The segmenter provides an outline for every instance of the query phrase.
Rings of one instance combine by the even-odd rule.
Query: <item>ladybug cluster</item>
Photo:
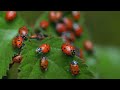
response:
[[[75,54],[75,47],[68,43],[63,43],[61,47],[62,52],[66,55],[70,56],[74,56]],[[36,53],[40,54],[44,54],[44,55],[50,52],[50,45],[48,44],[43,44],[36,49]],[[70,70],[73,76],[74,74],[74,76],[78,74],[79,74],[79,70],[80,72],[78,62],[74,60],[74,61],[71,62],[70,66]],[[40,61],[40,66],[42,71],[47,71],[48,69],[48,60],[46,56],[45,56],[41,58]]]
[[[49,11],[48,15],[49,21],[45,20],[43,20],[39,23],[39,27],[43,30],[47,31],[48,28],[50,24],[53,24],[55,28],[56,31],[55,32],[59,35],[57,36],[61,37],[64,43],[61,45],[61,49],[62,53],[68,56],[74,57],[75,55],[83,59],[84,58],[84,54],[82,50],[83,49],[78,48],[74,46],[74,41],[75,43],[76,38],[81,38],[83,34],[84,31],[82,26],[78,24],[78,21],[81,17],[81,15],[79,11],[74,11],[70,12],[72,16],[72,19],[64,15],[65,13],[61,11]],[[13,47],[18,49],[21,50],[24,45],[24,41],[26,41],[28,39],[33,39],[42,40],[47,37],[49,36],[40,32],[36,29],[34,34],[28,35],[29,31],[29,29],[25,26],[23,26],[18,29],[18,34],[17,36],[13,38],[12,43]],[[48,66],[49,62],[48,58],[45,56],[46,54],[50,52],[51,48],[51,46],[49,44],[45,43],[36,48],[35,52],[38,54],[44,55],[41,59],[40,57],[40,67],[42,71],[46,71],[48,70]],[[79,74],[80,73],[80,69],[79,65],[77,61],[73,60],[70,64],[70,71],[73,76],[75,76]],[[91,41],[89,40],[85,40],[83,44],[84,48],[87,52],[92,52],[93,50],[93,45]],[[7,11],[6,14],[5,19],[8,21],[13,21],[16,17],[17,13],[14,11]],[[22,61],[23,57],[22,58],[21,54],[17,54],[12,57],[12,61],[11,64],[18,63],[20,63]]]
[[[77,38],[81,38],[84,32],[84,31],[82,26],[78,24],[78,21],[81,17],[80,11],[73,11],[68,13],[71,13],[72,17],[72,18],[67,17],[65,16],[65,12],[59,11],[49,11],[48,15],[49,21],[43,20],[40,22],[40,26],[43,30],[47,31],[47,27],[48,28],[50,24],[53,24],[55,28],[56,31],[55,31],[58,35],[59,36],[60,36],[65,43],[70,43],[68,44],[74,45],[74,43],[76,39]],[[93,50],[93,45],[91,41],[89,40],[85,40],[83,44],[84,48],[86,51],[91,53]],[[77,50],[78,52],[76,53],[74,52],[77,56],[83,59],[84,57],[83,51],[80,47],[79,50]],[[68,50],[66,49],[64,50],[63,48],[63,52],[65,52]],[[78,48],[75,47],[74,49],[78,49]]]
[[[29,31],[27,27],[25,26],[23,26],[19,28],[18,31],[18,35],[13,38],[12,43],[13,48],[16,49],[21,50],[24,45],[25,45],[24,42],[28,37],[28,31]],[[12,57],[12,61],[10,65],[13,65],[15,63],[20,63],[22,61],[22,57],[21,54],[16,54]]]

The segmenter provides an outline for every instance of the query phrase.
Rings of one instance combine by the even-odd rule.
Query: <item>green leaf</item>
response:
[[[21,79],[74,79],[72,78],[81,79],[88,79],[93,78],[93,74],[89,71],[87,65],[83,64],[80,58],[79,58],[75,56],[74,57],[68,56],[64,54],[63,53],[61,49],[61,46],[63,42],[61,39],[62,38],[56,37],[50,37],[48,38],[43,39],[45,40],[39,41],[35,40],[27,41],[25,44],[24,50],[22,52],[23,59],[19,68],[20,68],[21,71],[20,72],[18,75],[18,78]],[[45,55],[48,59],[49,62],[48,69],[47,71],[43,73],[40,68],[40,61],[41,55],[37,56],[35,52],[36,48],[40,46],[40,45],[44,43],[48,43],[49,45],[50,43],[51,49],[49,53]],[[75,77],[71,75],[70,71],[69,70],[69,66],[72,60],[74,60],[78,61],[80,68],[81,71],[79,75]]]
[[[50,23],[49,27],[45,30],[41,29],[39,25],[42,20],[50,21],[49,20],[49,15],[48,17],[49,13],[48,15],[49,12],[47,11],[45,12],[41,15],[40,16],[37,20],[35,24],[34,28],[39,28],[41,32],[44,32],[42,33],[47,34],[51,36],[51,35],[54,36],[58,36],[57,31],[56,33],[54,25]]]
[[[16,34],[17,36],[18,30],[21,26],[25,25],[25,23],[23,19],[19,16],[17,16],[15,20],[11,22],[8,23],[8,21],[7,23],[4,17],[5,17],[5,12],[0,12],[0,38],[1,36],[0,41],[1,41],[0,44],[0,60],[1,58],[0,63],[0,78],[2,78],[2,76],[6,76],[7,69],[8,71],[9,69],[9,65],[11,61],[13,54],[15,54],[16,51],[13,49],[12,44],[12,40],[14,36],[15,38]]]
[[[25,23],[23,19],[17,14],[16,18],[12,21],[9,21],[9,22],[5,20],[5,16],[6,12],[4,11],[0,11],[0,28],[5,29],[16,29],[24,25],[25,25]]]

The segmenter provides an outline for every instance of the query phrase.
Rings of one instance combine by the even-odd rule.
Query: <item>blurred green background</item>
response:
[[[119,36],[120,30],[120,11],[83,11],[81,12],[85,14],[85,18],[86,22],[85,22],[90,34],[91,34],[92,39],[95,45],[95,50],[97,58],[98,63],[95,65],[97,69],[99,74],[99,78],[106,78],[104,79],[110,78],[114,79],[116,78],[120,78],[120,64],[119,66],[120,60],[120,55],[119,57],[120,51],[120,40],[119,42],[120,34]],[[38,17],[43,12],[41,11],[21,11],[23,12],[18,12],[30,25],[34,24],[34,23]]]

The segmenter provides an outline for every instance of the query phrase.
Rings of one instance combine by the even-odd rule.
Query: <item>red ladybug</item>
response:
[[[64,45],[63,43],[61,48],[63,53],[65,53],[67,55],[71,56],[75,55],[75,47],[68,43],[64,43]]]
[[[50,45],[48,44],[42,44],[38,49],[37,47],[36,52],[40,54],[41,53],[45,54],[49,52],[50,50]]]
[[[73,25],[73,29],[76,36],[78,37],[82,35],[83,31],[82,27],[75,23]]]
[[[34,34],[30,36],[30,39],[37,39],[38,37],[38,35],[36,34]]]
[[[72,32],[63,32],[62,34],[62,38],[66,39],[66,41],[73,42],[74,42],[76,38],[75,37],[74,33]]]
[[[51,22],[55,22],[61,19],[62,17],[62,12],[60,11],[50,11],[49,14],[49,18]]]
[[[76,20],[79,20],[80,18],[80,12],[78,11],[72,11],[73,18]]]
[[[57,23],[56,25],[56,29],[59,34],[61,34],[67,30],[65,24],[61,23]]]
[[[37,34],[32,34],[30,37],[30,39],[35,39],[42,40],[46,37],[48,36],[45,36],[40,33]]]
[[[20,63],[21,62],[23,57],[19,54],[20,55],[14,55],[12,58],[12,63]]]
[[[56,19],[59,20],[62,18],[63,14],[61,11],[56,11]]]
[[[17,48],[21,48],[23,45],[23,38],[20,36],[15,36],[17,37],[13,38],[12,43],[13,47]]]
[[[49,22],[45,20],[44,20],[40,22],[40,27],[44,29],[47,29],[49,25]]]
[[[77,61],[72,61],[70,65],[70,71],[74,77],[75,76],[78,75],[80,71],[79,66]]]
[[[25,26],[22,27],[18,29],[20,30],[18,31],[20,36],[24,37],[23,38],[27,36],[28,34],[28,28]]]
[[[86,51],[92,51],[93,49],[93,44],[90,40],[86,40],[85,42],[84,40],[84,47]]]
[[[16,17],[16,11],[7,11],[6,14],[5,18],[7,21],[11,21],[15,19]]]
[[[40,61],[40,66],[42,70],[46,71],[48,68],[48,61],[46,57],[42,57],[42,59]]]
[[[65,17],[64,19],[63,17],[63,21],[66,26],[67,30],[72,30],[73,26],[73,23],[71,19]]]

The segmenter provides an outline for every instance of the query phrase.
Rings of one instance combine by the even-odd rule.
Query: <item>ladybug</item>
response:
[[[74,77],[75,76],[78,75],[80,71],[79,66],[77,61],[73,60],[70,65],[70,71]]]
[[[50,45],[48,44],[42,44],[38,49],[37,47],[36,52],[40,54],[41,53],[45,54],[49,52],[50,50]]]
[[[40,27],[44,29],[47,29],[49,25],[49,22],[45,20],[44,20],[40,22]]]
[[[28,28],[25,26],[22,27],[18,29],[20,30],[18,31],[21,37],[22,36],[24,38],[26,38],[28,34]]]
[[[63,41],[63,42],[67,43],[71,43],[70,42],[67,37],[63,34],[62,33],[61,37]]]
[[[80,18],[80,12],[78,11],[72,11],[72,13],[74,20],[79,20]]]
[[[61,11],[56,11],[56,19],[59,20],[62,18],[63,14]]]
[[[84,40],[84,47],[86,51],[92,51],[93,49],[93,44],[90,40],[86,40],[85,42]]]
[[[46,37],[48,37],[40,33],[38,34],[32,34],[30,37],[30,39],[35,39],[42,40]]]
[[[63,17],[63,21],[66,26],[67,30],[72,30],[73,26],[73,23],[71,19],[65,17],[64,19]]]
[[[11,21],[15,19],[16,17],[16,11],[7,11],[5,17],[5,18],[7,21]]]
[[[56,25],[56,29],[59,34],[61,34],[67,30],[65,24],[61,23],[57,23]]]
[[[46,57],[42,57],[40,61],[40,66],[42,70],[46,71],[48,68],[48,61]]]
[[[65,55],[74,56],[75,54],[75,47],[68,43],[63,43],[61,47],[63,53],[67,54]]]
[[[23,57],[19,54],[18,55],[14,55],[12,58],[12,63],[20,63],[21,62]]]
[[[81,27],[76,23],[73,24],[73,29],[76,36],[78,37],[82,35],[83,31],[82,27]]]
[[[12,43],[13,47],[20,48],[23,46],[23,38],[20,36],[15,36],[17,37],[13,38]]]
[[[51,22],[55,22],[61,19],[62,17],[62,12],[60,11],[50,11],[49,14],[49,18]]]
[[[38,35],[36,34],[34,34],[30,36],[30,39],[37,39],[38,37]]]
[[[62,35],[63,38],[67,40],[66,41],[74,42],[75,40],[75,36],[73,32],[63,32]]]

